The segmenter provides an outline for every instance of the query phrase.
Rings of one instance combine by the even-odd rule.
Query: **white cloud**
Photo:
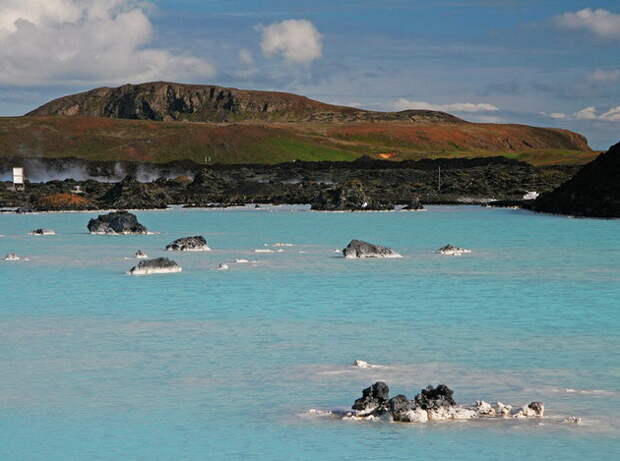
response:
[[[594,81],[606,83],[612,83],[620,80],[620,70],[601,70],[599,69],[589,75],[589,79]]]
[[[597,120],[615,122],[620,122],[620,106],[612,108],[600,114],[596,107],[592,106],[582,109],[570,115],[562,113],[541,113],[541,115],[556,119],[581,120]]]
[[[603,9],[595,9],[588,8],[575,12],[567,12],[554,18],[556,24],[561,27],[574,30],[586,30],[598,36],[605,38],[620,38],[620,14],[615,14]]]
[[[322,56],[322,36],[311,21],[300,19],[291,19],[265,26],[260,26],[259,29],[262,33],[261,47],[263,54],[267,57],[283,56],[286,61],[299,64],[308,64]]]
[[[610,121],[620,121],[620,106],[618,106],[611,109],[604,113],[600,116],[600,119]]]
[[[421,110],[428,110],[450,112],[466,112],[470,113],[477,112],[490,112],[499,110],[496,106],[486,103],[456,103],[439,105],[421,101],[414,101],[403,98],[401,98],[390,103],[390,107],[394,110],[408,110],[412,109]]]
[[[139,0],[1,0],[0,8],[0,84],[12,85],[63,84],[117,83],[134,82],[162,79],[189,79],[214,76],[215,69],[212,64],[203,59],[189,55],[177,54],[165,49],[148,47],[154,36],[152,24],[146,14],[146,7]]]
[[[594,120],[598,118],[595,107],[588,107],[583,109],[582,109],[574,113],[572,117],[576,119],[583,120]]]

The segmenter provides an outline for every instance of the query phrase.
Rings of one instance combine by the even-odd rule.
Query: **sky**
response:
[[[0,116],[21,115],[53,98],[97,87],[160,80],[293,92],[331,103],[377,110],[431,109],[447,111],[470,121],[494,123],[519,123],[570,129],[585,135],[593,148],[603,150],[620,140],[620,1],[616,0],[123,0],[0,0]]]

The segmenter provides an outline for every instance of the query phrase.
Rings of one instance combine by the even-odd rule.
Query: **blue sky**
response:
[[[530,0],[340,0],[287,1],[267,0],[0,0],[0,67],[7,70],[0,78],[0,115],[19,115],[54,97],[91,88],[160,79],[300,93],[323,101],[380,110],[429,108],[444,109],[471,121],[527,124],[568,128],[586,135],[594,148],[604,149],[620,139],[620,1]]]

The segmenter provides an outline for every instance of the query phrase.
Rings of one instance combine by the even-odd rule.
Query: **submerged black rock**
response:
[[[358,240],[353,240],[342,250],[345,258],[353,259],[354,258],[395,258],[402,256],[388,247],[381,246]]]
[[[140,261],[137,265],[133,267],[129,270],[129,274],[134,275],[145,275],[161,273],[167,273],[180,272],[182,269],[177,263],[167,258],[162,257],[153,259]]]
[[[166,246],[166,251],[209,251],[210,249],[205,238],[201,236],[195,236],[191,237],[185,237],[177,239],[172,242]]]
[[[33,235],[54,235],[55,233],[55,231],[50,229],[42,228],[37,228],[39,229],[35,229],[30,233]]]
[[[147,234],[147,228],[139,223],[136,216],[126,211],[116,211],[104,215],[100,215],[96,218],[91,219],[88,223],[87,227],[91,233],[112,234]]]

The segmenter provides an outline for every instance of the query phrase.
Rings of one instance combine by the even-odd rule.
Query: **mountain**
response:
[[[585,166],[572,178],[553,191],[543,194],[535,202],[532,208],[537,211],[578,216],[620,218],[620,142],[610,148],[607,152],[600,155],[593,161]]]
[[[187,159],[200,163],[275,163],[296,160],[353,160],[364,155],[397,160],[445,157],[473,157],[502,155],[536,164],[586,163],[594,157],[584,137],[568,130],[532,127],[523,125],[470,123],[449,114],[433,111],[377,112],[327,104],[301,96],[286,93],[244,90],[214,86],[156,82],[112,88],[101,88],[56,99],[21,117],[0,117],[0,155],[7,157],[74,157],[91,160],[121,160],[163,162]]]
[[[348,107],[331,105],[293,94],[278,92],[243,90],[210,85],[193,85],[164,82],[153,82],[134,85],[129,84],[116,88],[100,88],[56,99],[34,110],[26,115],[41,115],[86,116],[164,121],[227,122],[247,121],[322,122],[381,121],[444,122],[460,123],[465,121],[446,113],[424,110],[409,110],[398,112],[377,112]]]

